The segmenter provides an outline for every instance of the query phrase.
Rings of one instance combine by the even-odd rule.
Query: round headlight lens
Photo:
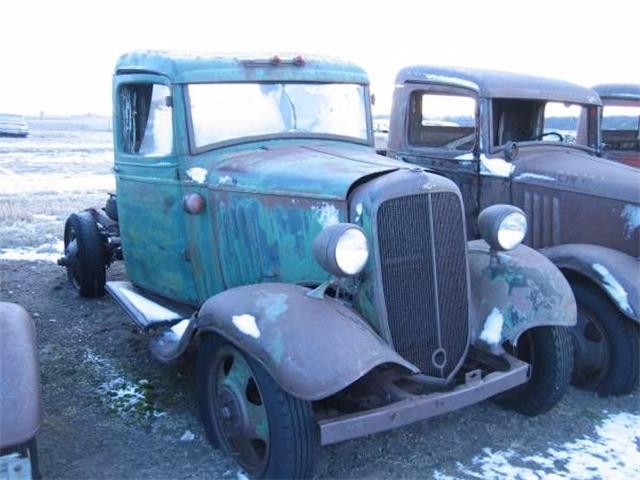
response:
[[[505,217],[499,225],[497,239],[502,249],[507,250],[511,250],[518,246],[524,239],[527,229],[527,221],[525,216],[519,212],[513,212]]]
[[[337,265],[346,275],[354,275],[360,273],[364,267],[368,259],[369,254],[367,242],[365,235],[360,229],[354,228],[349,228],[343,232],[336,243],[335,252],[335,257]]]

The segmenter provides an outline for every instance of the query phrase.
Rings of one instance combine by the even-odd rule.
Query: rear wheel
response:
[[[198,354],[197,372],[199,404],[207,436],[214,447],[219,447],[239,464],[253,478],[305,478],[311,476],[315,459],[316,443],[316,432],[311,403],[294,397],[283,391],[262,366],[234,346],[217,336],[207,335],[202,339]]]
[[[106,255],[103,240],[99,232],[95,221],[89,212],[81,212],[69,216],[65,225],[64,241],[65,249],[65,264],[69,280],[78,290],[82,297],[95,297],[103,295],[106,281]]]
[[[640,336],[638,326],[620,313],[601,290],[595,286],[585,283],[575,282],[572,286],[578,308],[578,323],[571,331],[575,349],[575,367],[572,381],[577,386],[596,391],[601,395],[620,395],[630,393],[638,383],[640,365]]]
[[[515,356],[531,365],[531,376],[528,382],[496,398],[496,402],[504,407],[526,415],[533,416],[547,412],[557,404],[565,393],[569,385],[573,368],[573,347],[570,335],[565,327],[554,326],[544,326],[528,330],[521,335],[516,346],[512,352]]]

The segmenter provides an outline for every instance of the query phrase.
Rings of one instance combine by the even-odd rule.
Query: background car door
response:
[[[392,118],[392,130],[393,141],[399,148],[390,149],[390,156],[426,167],[451,179],[457,184],[461,191],[464,203],[467,222],[467,232],[470,237],[475,237],[476,219],[479,212],[478,207],[479,193],[477,171],[478,131],[479,107],[474,91],[468,89],[428,84],[405,84],[403,96],[399,98],[397,94],[394,102],[400,100],[404,105],[394,105],[394,114]],[[398,114],[397,109],[408,112],[403,118]]]

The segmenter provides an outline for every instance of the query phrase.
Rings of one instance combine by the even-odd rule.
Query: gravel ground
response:
[[[208,446],[196,410],[193,353],[170,367],[154,361],[147,350],[147,340],[109,297],[95,300],[80,298],[67,284],[65,272],[50,261],[57,256],[64,218],[70,212],[101,202],[109,188],[109,132],[58,122],[54,127],[42,121],[26,143],[0,141],[0,300],[21,303],[33,316],[37,326],[45,410],[44,426],[38,437],[41,468],[45,478],[242,478],[233,462]],[[551,413],[532,419],[503,410],[488,402],[390,432],[322,448],[315,473],[318,478],[639,478],[640,472],[640,393],[618,398],[601,398],[588,392],[573,389]],[[109,270],[109,279],[127,278],[121,264]],[[24,170],[34,181],[15,188]],[[75,173],[94,179],[84,184]],[[56,182],[46,182],[50,172]]]

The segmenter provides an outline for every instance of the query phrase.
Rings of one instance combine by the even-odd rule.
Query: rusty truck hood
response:
[[[308,142],[302,143],[282,143],[262,144],[258,147],[247,148],[214,156],[208,163],[205,155],[200,161],[210,165],[205,176],[209,188],[232,189],[260,193],[345,200],[352,185],[362,178],[402,168],[403,163],[377,155],[371,147],[335,142]]]
[[[517,158],[514,162],[513,178],[515,182],[523,182],[543,185],[547,188],[573,192],[580,194],[599,197],[631,204],[640,204],[640,170],[612,161],[602,158],[578,149],[563,147],[540,146],[521,148]]]

